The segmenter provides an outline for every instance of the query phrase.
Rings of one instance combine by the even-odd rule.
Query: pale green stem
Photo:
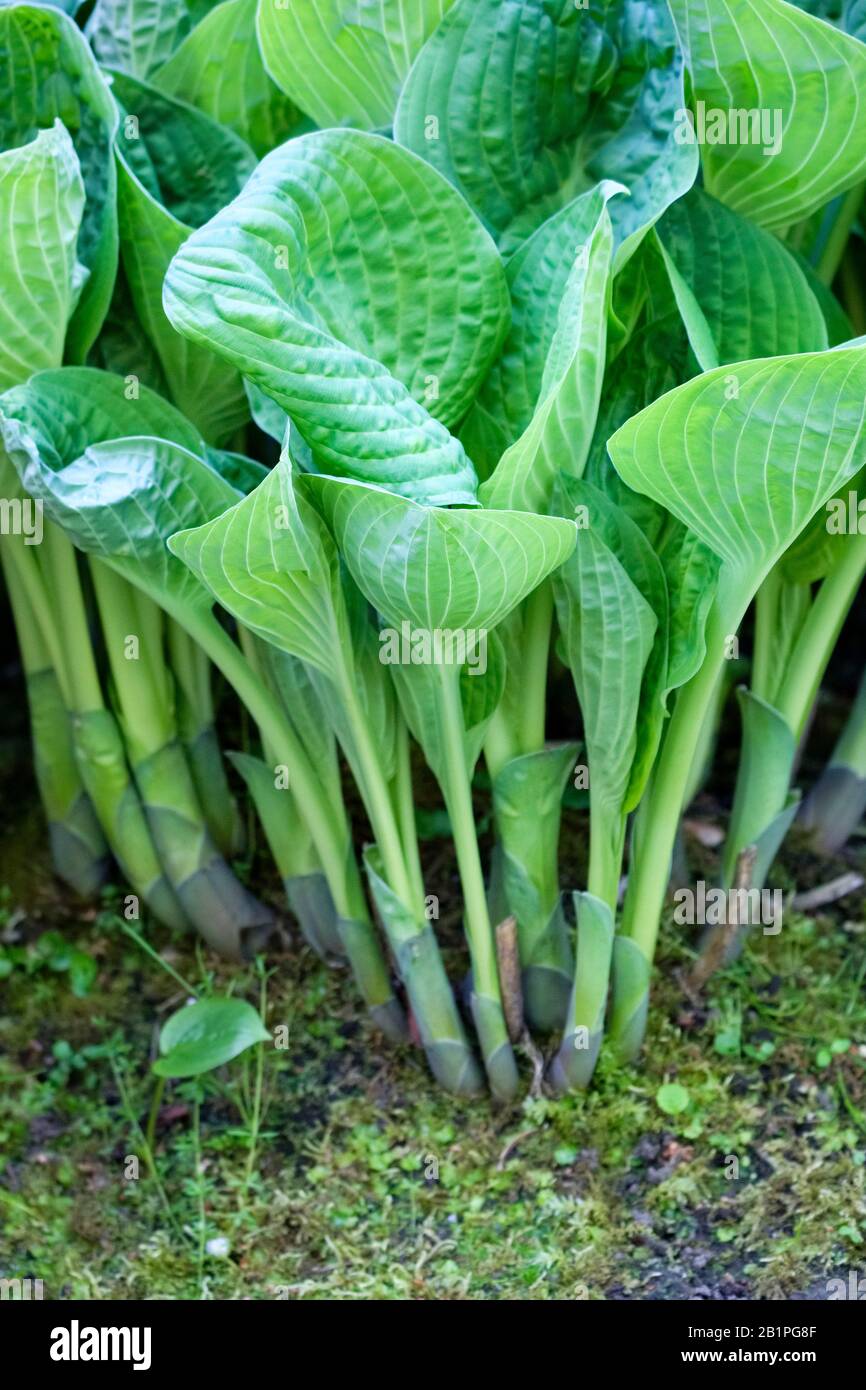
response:
[[[553,591],[551,581],[545,580],[527,597],[524,615],[522,662],[523,683],[519,737],[522,754],[541,750],[545,744],[547,679],[553,610]]]
[[[843,555],[821,584],[795,645],[784,677],[774,702],[778,711],[787,721],[797,740],[802,736],[830,657],[866,570],[866,536],[858,535],[847,537]]]

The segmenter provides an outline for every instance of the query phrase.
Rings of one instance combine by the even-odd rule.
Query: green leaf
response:
[[[624,482],[669,509],[722,559],[719,593],[720,615],[727,632],[734,632],[756,588],[822,504],[862,467],[866,445],[866,349],[854,348],[747,362],[709,372],[668,393],[622,426],[609,442],[610,455]]]
[[[121,125],[117,143],[124,160],[132,170],[145,169],[149,188],[155,192],[155,200],[186,230],[200,226],[240,192],[257,163],[249,146],[238,136],[186,102],[167,96],[153,85],[123,72],[112,74],[112,89],[126,116]]]
[[[666,1083],[659,1087],[656,1093],[656,1103],[665,1114],[673,1116],[684,1113],[690,1105],[690,1096],[686,1088],[677,1083]]]
[[[91,445],[131,435],[151,435],[172,441],[190,451],[204,454],[205,446],[199,434],[178,410],[152,390],[99,369],[66,367],[37,373],[24,385],[5,392],[0,400],[0,411],[5,419],[18,421],[37,438],[44,462],[54,469],[72,462]]]
[[[557,855],[563,793],[575,767],[580,747],[577,743],[549,745],[536,751],[511,758],[497,773],[492,788],[497,839],[501,852],[502,876],[506,907],[517,919],[525,1014],[531,1026],[547,1032],[562,1026],[573,977],[573,960],[559,887]]]
[[[159,1042],[161,1056],[152,1066],[154,1074],[167,1078],[179,1078],[201,1075],[229,1062],[255,1044],[270,1041],[270,1036],[256,1010],[247,1001],[230,998],[209,998],[181,1008],[170,1017],[162,1027]]]
[[[67,368],[37,374],[27,386],[13,389],[0,398],[0,440],[25,489],[44,504],[46,514],[64,529],[78,549],[98,556],[164,606],[211,605],[210,596],[166,547],[167,540],[176,530],[199,524],[237,502],[238,492],[203,458],[204,447],[184,418],[152,392],[141,391],[138,400],[126,400],[123,381],[94,369]],[[133,434],[135,430],[158,429],[175,439]]]
[[[251,150],[237,137],[194,108],[166,96],[130,75],[114,74],[114,87],[125,114],[118,143],[120,232],[124,269],[138,316],[159,357],[165,377],[179,406],[211,442],[228,438],[248,417],[248,406],[239,374],[210,352],[187,341],[170,325],[162,305],[162,285],[168,265],[193,228],[216,212],[239,191],[256,162]]]
[[[697,299],[711,331],[720,363],[824,349],[828,344],[823,313],[798,263],[777,238],[728,208],[701,189],[696,188],[670,207],[657,226],[660,240]]]
[[[557,575],[554,585],[560,628],[580,705],[590,773],[590,794],[594,817],[592,833],[603,834],[607,825],[616,839],[624,810],[638,744],[641,692],[648,660],[653,652],[660,652],[661,681],[665,675],[667,591],[661,565],[635,526],[596,490],[573,479],[563,486],[563,505],[586,507],[589,524],[579,529],[576,548]],[[645,587],[655,602],[651,603],[631,577],[624,560],[636,567],[640,542],[646,549],[640,556],[647,578]],[[652,692],[653,704],[659,709],[657,673]],[[656,640],[660,621],[656,609],[661,609],[661,640]],[[660,727],[653,742],[657,748]]]
[[[424,157],[456,185],[509,252],[547,218],[601,179],[616,179],[632,193],[613,213],[617,246],[638,235],[693,183],[698,163],[695,149],[674,143],[674,114],[683,104],[682,65],[667,7],[658,0],[624,7],[600,0],[578,7],[566,0],[458,0],[422,50],[404,86],[395,120],[395,138]]]
[[[788,796],[796,748],[796,739],[787,721],[773,706],[749,689],[741,687],[738,691],[742,728],[742,745],[731,818],[725,843],[722,870],[722,884],[726,886],[734,885],[739,854],[749,845],[758,847],[758,854],[752,867],[749,886],[761,887],[785,832],[793,817],[799,795],[792,801]],[[767,834],[775,822],[777,834]],[[787,809],[790,813],[786,818],[781,814]]]
[[[317,772],[318,779],[325,789],[333,805],[340,806],[342,799],[341,780],[333,732],[326,715],[321,691],[317,687],[313,671],[307,668],[298,658],[272,645],[261,643],[261,654],[270,682],[278,692],[293,726]]]
[[[344,709],[347,688],[357,694],[368,719],[386,777],[393,775],[395,755],[394,696],[381,662],[365,603],[342,575],[337,548],[323,520],[295,486],[287,452],[277,467],[243,500],[194,530],[184,531],[171,537],[170,548],[225,608],[254,633],[280,651],[298,659],[324,679],[313,679],[318,699],[355,769],[354,737]]]
[[[274,0],[260,0],[258,11],[258,32],[264,64],[277,84],[322,127],[353,125],[369,130],[390,126],[400,88],[419,50],[454,0],[333,0],[293,0],[290,6]]]
[[[866,5],[863,0],[792,0],[798,7],[831,23],[836,23],[848,33],[862,40],[866,39]]]
[[[178,531],[171,537],[170,550],[190,568],[223,606],[258,636],[337,681],[350,642],[348,615],[343,601],[336,547],[320,517],[295,487],[287,455],[250,495],[193,530]]]
[[[266,72],[256,37],[257,0],[226,0],[213,8],[189,34],[153,76],[153,84],[168,95],[191,104],[242,138],[260,158],[297,131],[303,119],[297,107],[282,93]]]
[[[110,302],[117,261],[116,185],[112,144],[117,123],[117,109],[87,42],[73,21],[58,9],[23,4],[0,7],[0,65],[4,73],[5,98],[0,113],[0,149],[7,150],[27,144],[59,118],[72,138],[80,164],[86,196],[76,254],[88,274],[67,333],[67,353],[72,360],[83,360],[97,334]]]
[[[457,675],[464,723],[464,756],[470,772],[478,758],[488,722],[502,696],[505,674],[504,651],[493,630],[536,586],[563,562],[573,548],[576,528],[569,522],[517,512],[435,509],[371,486],[307,474],[300,484],[325,516],[353,579],[391,631],[384,634],[397,653],[383,647],[382,661],[389,660],[406,720],[442,785],[447,785],[447,739],[443,719],[442,684]],[[413,642],[421,642],[420,658],[402,656],[403,633]]]
[[[107,560],[116,571],[173,611],[189,606],[210,608],[211,597],[165,546],[169,535],[224,510],[238,495],[202,458],[170,442],[145,436],[113,440],[91,446],[78,459],[56,472],[45,466],[31,442],[0,417],[0,433],[26,491],[43,502],[47,515],[59,525],[79,549]]]
[[[576,529],[572,522],[517,512],[432,508],[368,485],[307,474],[301,484],[325,516],[353,578],[370,603],[396,629],[405,620],[424,631],[493,629],[548,575],[558,568],[574,549]]]
[[[782,231],[863,178],[866,171],[866,134],[861,113],[862,92],[866,83],[866,46],[781,0],[727,0],[711,6],[707,0],[670,0],[670,6],[686,56],[695,103],[703,103],[708,136],[716,137],[709,124],[717,110],[725,143],[707,141],[701,145],[701,162],[707,191],[762,227]],[[693,149],[702,129],[681,120],[677,138]],[[730,112],[737,123],[731,140],[728,125]],[[748,131],[740,130],[739,121],[748,122]]]
[[[24,381],[38,369],[61,365],[67,326],[87,273],[76,260],[76,247],[84,205],[84,186],[72,141],[61,122],[56,119],[50,129],[42,130],[30,144],[0,154],[0,224],[7,253],[0,274],[0,390]]]
[[[719,365],[719,359],[712,333],[704,311],[692,289],[680,272],[676,262],[669,253],[663,241],[654,236],[650,242],[658,252],[668,277],[672,291],[692,349],[701,370],[709,370]]]
[[[98,971],[97,962],[93,957],[83,951],[73,950],[69,962],[69,978],[73,994],[78,998],[86,997],[95,981]]]
[[[479,491],[485,506],[532,511],[548,511],[555,478],[560,469],[580,477],[590,448],[603,380],[613,238],[607,201],[623,189],[607,182],[547,221],[510,262],[508,271],[516,313],[502,356],[480,392],[480,409],[505,421],[509,444],[491,477]]]
[[[507,324],[508,290],[497,251],[460,197],[419,159],[380,136],[331,129],[303,136],[276,150],[261,163],[242,194],[185,243],[169,266],[164,293],[165,310],[175,327],[193,341],[212,348],[285,409],[324,470],[381,484],[431,502],[470,502],[474,496],[474,474],[457,440],[444,427],[460,420],[500,344]]]
[[[131,385],[135,381],[167,398],[169,391],[159,358],[136,313],[127,281],[121,264],[118,271],[111,303],[98,337],[88,356],[88,365],[125,377]]]
[[[780,573],[787,585],[811,585],[827,576],[843,553],[849,533],[849,496],[852,491],[859,498],[859,479],[854,479],[850,488],[846,488],[839,496],[829,499],[785,553],[779,563]]]
[[[145,78],[167,60],[191,26],[188,0],[97,0],[85,27],[85,32],[98,59],[104,67],[115,68]]]
[[[610,905],[589,892],[573,893],[573,899],[577,928],[577,962],[561,1045],[550,1066],[549,1078],[556,1091],[583,1089],[588,1086],[593,1074],[602,1042],[612,956],[615,941],[614,912]]]

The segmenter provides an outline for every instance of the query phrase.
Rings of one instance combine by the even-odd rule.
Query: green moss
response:
[[[623,1070],[604,1057],[593,1090],[581,1097],[527,1099],[509,1111],[456,1102],[433,1089],[420,1052],[387,1050],[352,1004],[343,974],[328,972],[303,948],[278,959],[269,986],[269,1024],[288,1026],[289,1047],[267,1057],[268,1106],[251,1189],[243,1190],[249,1132],[235,1104],[244,1069],[237,1063],[205,1091],[202,1109],[206,1238],[225,1237],[231,1253],[198,1261],[198,1189],[194,1174],[189,1091],[168,1089],[157,1157],[171,1222],[142,1163],[138,1180],[123,1177],[126,1163],[140,1152],[114,1078],[119,1071],[136,1117],[144,1123],[150,1098],[148,1059],[158,1021],[183,998],[174,981],[132,945],[109,922],[62,925],[100,967],[91,996],[76,1000],[62,974],[11,972],[0,1030],[0,1143],[5,1194],[3,1274],[42,1276],[51,1295],[126,1298],[514,1298],[781,1297],[822,1287],[829,1272],[862,1264],[866,1089],[862,927],[836,919],[790,920],[778,938],[756,937],[738,964],[711,982],[709,999],[695,1007],[676,981],[689,956],[670,931],[658,974],[643,1066]],[[253,969],[240,976],[183,942],[172,946],[172,965],[198,987],[257,995]]]

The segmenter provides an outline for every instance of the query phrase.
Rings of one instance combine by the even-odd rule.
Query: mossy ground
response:
[[[828,1276],[866,1265],[866,971],[862,900],[848,898],[824,917],[791,917],[778,937],[755,934],[742,960],[713,981],[697,1007],[685,996],[677,974],[691,957],[681,928],[668,927],[656,974],[650,1032],[640,1068],[618,1068],[605,1059],[593,1089],[582,1097],[529,1096],[511,1110],[457,1103],[434,1090],[421,1052],[390,1049],[370,1030],[343,972],[331,972],[296,942],[268,961],[268,1026],[288,1028],[288,1047],[268,1050],[265,1067],[267,1110],[248,1182],[250,1131],[235,1102],[249,1092],[251,1062],[233,1064],[207,1085],[201,1107],[202,1177],[195,1179],[194,1093],[188,1082],[165,1093],[157,1135],[161,1193],[141,1163],[138,1181],[124,1176],[130,1155],[142,1156],[135,1121],[145,1124],[152,1091],[149,1069],[160,1021],[184,1000],[183,988],[124,935],[110,906],[103,912],[76,910],[60,900],[43,857],[37,816],[15,817],[4,841],[21,866],[22,836],[32,831],[25,873],[8,896],[0,937],[19,941],[18,959],[0,986],[0,1276],[43,1277],[46,1298],[825,1298]],[[259,980],[252,965],[239,974],[184,941],[153,940],[178,973],[198,989],[239,993],[258,1001]],[[45,929],[59,929],[97,962],[86,997],[76,998],[61,960],[39,951]],[[443,936],[453,944],[449,965],[462,969],[454,913],[457,898],[446,841],[429,840],[428,880],[435,874],[456,900],[443,897]],[[579,876],[580,817],[569,815],[565,872]],[[837,866],[783,863],[776,878],[829,876]],[[225,1254],[208,1254],[207,1243],[223,1237]]]

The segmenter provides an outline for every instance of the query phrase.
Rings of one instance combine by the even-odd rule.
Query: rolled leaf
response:
[[[556,320],[530,332],[521,317],[505,345],[501,366],[487,377],[479,408],[506,421],[509,445],[488,481],[480,489],[481,500],[489,507],[543,512],[549,510],[554,483],[560,470],[581,477],[592,440],[604,373],[613,237],[607,201],[624,190],[618,184],[604,183],[543,225],[509,264],[509,278],[521,313],[533,312],[529,306],[540,299],[556,310]]]
[[[573,893],[577,923],[577,960],[574,984],[568,1004],[567,1019],[560,1047],[551,1064],[549,1078],[556,1091],[580,1090],[588,1087],[596,1065],[602,1039],[614,938],[614,914],[609,904],[596,898],[590,893]]]
[[[92,898],[108,879],[111,866],[110,853],[91,802],[84,789],[76,762],[70,721],[53,667],[27,675],[27,691],[36,779],[47,818],[53,867],[58,876],[84,898]]]
[[[418,922],[389,887],[382,875],[381,859],[375,849],[369,849],[365,855],[365,865],[371,890],[403,983],[406,989],[430,1069],[441,1085],[455,1095],[474,1096],[483,1089],[481,1072],[469,1045],[429,922]]]
[[[573,957],[559,889],[557,854],[563,790],[578,755],[579,744],[549,747],[511,760],[498,773],[493,784],[493,802],[498,844],[501,848],[503,889],[507,906],[517,920],[525,1015],[532,1026],[548,1032],[563,1025],[573,976]]]

